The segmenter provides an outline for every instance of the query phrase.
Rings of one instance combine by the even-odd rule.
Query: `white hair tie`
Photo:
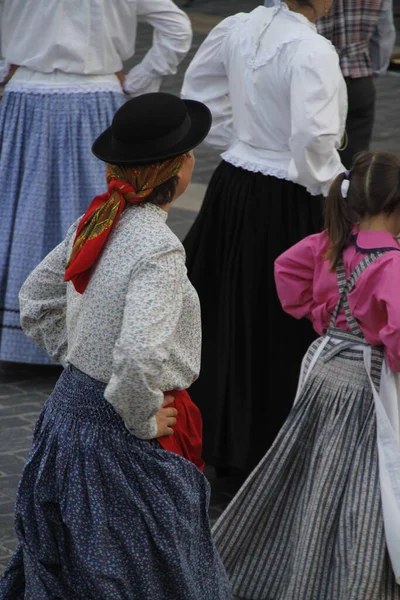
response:
[[[346,179],[345,178],[342,182],[341,187],[341,193],[343,198],[346,199],[347,199],[350,185],[350,180]]]

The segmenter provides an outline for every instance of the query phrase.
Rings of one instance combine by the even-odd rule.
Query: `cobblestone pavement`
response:
[[[59,367],[45,367],[0,363],[0,573],[3,570],[10,557],[15,546],[12,518],[17,484],[31,441],[33,427],[43,403],[50,393],[60,372]],[[373,148],[400,152],[400,117],[399,113],[400,75],[390,75],[377,80],[378,102],[376,123],[373,142]],[[194,0],[189,10],[193,14],[194,26],[196,21],[195,14],[201,12],[219,18],[240,10],[251,10],[259,3],[248,0]],[[212,173],[219,161],[218,153],[203,146],[196,150],[197,161],[194,182],[207,184]],[[238,484],[235,480],[220,482],[214,480],[212,484],[213,493],[210,514],[213,521],[231,497]],[[174,208],[170,213],[169,225],[182,240],[196,215],[194,211]],[[184,71],[194,53],[204,38],[204,34],[195,33],[192,51],[175,76],[166,78],[162,89],[178,95]],[[143,56],[150,44],[151,36],[151,28],[142,26],[139,31],[136,62]]]

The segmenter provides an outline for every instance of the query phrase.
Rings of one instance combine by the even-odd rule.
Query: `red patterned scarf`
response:
[[[65,271],[65,281],[71,281],[78,292],[83,294],[88,284],[91,271],[101,252],[111,232],[116,225],[122,212],[126,208],[127,203],[134,204],[140,203],[153,192],[155,188],[177,175],[184,163],[187,155],[182,155],[173,159],[150,165],[135,167],[125,167],[107,164],[107,174],[108,191],[94,198],[85,214],[79,223],[70,258]]]

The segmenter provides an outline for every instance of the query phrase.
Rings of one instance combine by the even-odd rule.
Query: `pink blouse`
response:
[[[329,271],[329,264],[325,257],[329,242],[327,232],[307,237],[280,256],[275,263],[275,277],[278,294],[283,308],[286,312],[298,319],[305,317],[309,318],[318,334],[322,335],[329,325],[332,313],[339,299],[339,294],[336,273]],[[384,345],[389,366],[394,371],[400,371],[400,251],[391,251],[380,257],[361,274],[353,290],[348,297],[349,306],[352,314],[357,320],[369,345]],[[344,250],[344,263],[348,277],[369,251],[376,249],[389,248],[400,250],[400,245],[390,232],[376,231],[360,231],[356,227],[353,232],[355,243]],[[349,330],[343,308],[337,318],[336,327]]]

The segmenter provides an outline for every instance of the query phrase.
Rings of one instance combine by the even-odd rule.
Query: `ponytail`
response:
[[[325,206],[325,225],[330,241],[326,255],[331,271],[335,270],[343,251],[350,240],[353,224],[365,218],[383,214],[389,215],[400,209],[400,154],[377,152],[360,152],[354,159],[351,173],[345,172],[338,175],[332,184]]]
[[[343,251],[347,244],[350,237],[353,225],[352,212],[349,208],[348,201],[343,197],[342,190],[342,183],[347,178],[345,173],[338,175],[332,184],[330,190],[325,207],[325,227],[329,236],[330,242],[326,257],[330,263],[330,270],[334,271],[336,268]]]

